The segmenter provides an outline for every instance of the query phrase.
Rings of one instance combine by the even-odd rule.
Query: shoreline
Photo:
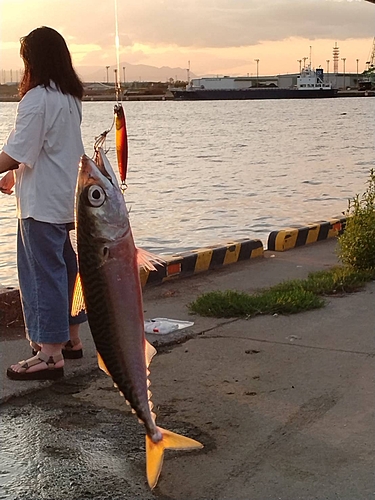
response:
[[[176,98],[172,95],[167,93],[168,94],[154,95],[131,95],[123,96],[122,102],[133,101],[181,101],[181,99]],[[339,90],[337,94],[334,98],[363,97],[375,97],[375,90],[360,91],[358,90]],[[83,97],[82,102],[96,102],[117,101],[116,96],[108,95],[102,95],[99,94],[95,95],[87,95]],[[0,96],[0,102],[19,102],[20,98],[17,96]]]

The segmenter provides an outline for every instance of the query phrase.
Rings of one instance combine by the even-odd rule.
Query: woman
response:
[[[82,356],[82,346],[78,332],[80,323],[87,321],[84,312],[74,318],[69,315],[77,269],[76,256],[70,244],[69,232],[74,226],[74,195],[80,157],[84,151],[80,129],[82,114],[81,100],[83,93],[83,85],[73,68],[70,54],[64,39],[59,33],[48,27],[41,27],[34,30],[21,40],[20,54],[25,68],[20,87],[21,100],[18,106],[15,125],[0,153],[0,173],[9,171],[0,181],[0,192],[10,194],[14,185],[17,203],[18,230],[17,243],[17,262],[20,292],[27,338],[33,347],[35,356],[11,366],[7,371],[8,377],[18,380],[53,379],[63,376],[64,357],[75,358]]]

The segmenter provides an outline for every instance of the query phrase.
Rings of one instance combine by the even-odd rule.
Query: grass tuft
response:
[[[350,267],[341,267],[337,266],[327,271],[321,271],[309,274],[306,280],[292,280],[283,282],[277,285],[254,294],[230,290],[226,291],[214,291],[202,295],[189,305],[191,311],[203,316],[224,317],[253,317],[257,315],[272,314],[291,314],[323,307],[325,303],[323,295],[329,295],[349,293],[357,291],[374,278],[374,272],[370,270],[360,270]]]

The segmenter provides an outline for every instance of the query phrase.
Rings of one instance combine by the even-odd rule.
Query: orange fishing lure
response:
[[[124,187],[126,183],[127,168],[128,164],[128,143],[126,123],[124,110],[121,103],[115,105],[114,110],[115,116],[116,138],[116,147],[118,166],[120,177],[121,183]]]

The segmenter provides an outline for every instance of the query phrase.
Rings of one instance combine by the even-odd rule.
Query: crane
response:
[[[358,90],[370,90],[375,88],[375,37],[374,37],[371,51],[370,56],[368,61],[366,61],[367,68],[362,74],[362,78],[358,82]]]
[[[375,38],[374,36],[371,52],[369,59],[366,63],[367,67],[368,66],[367,70],[369,70],[374,68],[375,60]],[[375,4],[375,0],[374,0],[374,2]]]

